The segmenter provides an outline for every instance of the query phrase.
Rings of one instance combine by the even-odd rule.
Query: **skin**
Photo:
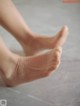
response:
[[[69,27],[65,26],[53,37],[41,37],[40,35],[33,33],[27,25],[22,17],[14,5],[11,0],[0,0],[0,23],[2,27],[3,27],[13,35],[22,46],[24,51],[25,51],[26,56],[20,56],[11,52],[6,46],[1,37],[0,40],[0,74],[2,78],[7,86],[14,86],[25,83],[41,78],[48,76],[56,69],[59,67],[62,50],[62,46],[63,46],[66,40],[68,33],[68,28]],[[48,51],[44,53],[41,53],[39,52],[47,49]]]
[[[25,57],[19,56],[15,54],[11,53],[4,43],[2,39],[0,37],[0,61],[1,59],[0,64],[0,73],[2,78],[7,86],[15,86],[20,84],[29,82],[37,79],[42,78],[47,76],[56,69],[57,69],[60,63],[60,60],[62,49],[61,47],[58,47],[54,49],[52,49],[44,53],[36,55],[37,56],[31,56]]]

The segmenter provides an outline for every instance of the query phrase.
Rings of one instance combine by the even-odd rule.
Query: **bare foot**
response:
[[[51,37],[46,37],[36,36],[34,40],[32,42],[31,40],[29,44],[27,44],[27,41],[25,38],[26,41],[22,42],[21,43],[26,54],[26,55],[30,56],[28,55],[32,55],[36,54],[41,51],[45,49],[51,49],[56,47],[57,46],[63,46],[64,43],[67,37],[68,33],[68,28],[69,27],[65,26],[55,35],[57,36]]]
[[[62,49],[61,47],[57,47],[57,48],[50,50],[47,52],[39,55],[26,57],[19,57],[13,54],[11,56],[13,57],[9,60],[5,61],[6,64],[4,64],[4,68],[2,67],[0,71],[1,72],[1,76],[4,80],[7,86],[14,86],[24,83],[28,82],[41,78],[48,76],[49,74],[57,68],[58,68],[59,64],[60,64],[60,60]]]

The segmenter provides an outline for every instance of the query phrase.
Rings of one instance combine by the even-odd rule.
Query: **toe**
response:
[[[55,61],[59,62],[58,61],[60,60],[62,52],[62,47],[57,47],[56,49],[55,47],[54,57]]]
[[[59,46],[55,48],[54,49],[56,53],[62,53],[62,48],[63,47]]]
[[[48,73],[47,71],[47,76],[51,75],[59,66],[60,64],[60,60],[59,63],[58,62],[55,66],[53,63],[53,66],[49,68]]]
[[[60,60],[62,51],[62,47],[59,47],[55,48],[55,50],[53,56],[53,60],[52,65],[53,63],[53,69],[57,69],[60,63]]]
[[[67,26],[63,26],[63,28],[58,32],[56,37],[54,38],[56,39],[55,42],[55,46],[63,46],[67,38],[68,34],[68,27]]]
[[[68,35],[67,32],[68,34],[68,27],[66,25],[62,27],[62,28],[58,33],[59,36],[57,37],[59,38],[63,37],[65,34]]]

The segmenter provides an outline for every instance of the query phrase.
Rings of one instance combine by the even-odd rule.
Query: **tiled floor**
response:
[[[60,1],[56,0],[19,0],[15,1],[14,1],[17,7],[23,16],[25,20],[33,31],[42,34],[53,35],[65,24],[69,26],[69,36],[67,41],[64,47],[62,57],[62,61],[60,66],[58,70],[54,72],[55,73],[51,76],[47,78],[42,79],[29,83],[13,88],[6,88],[3,84],[1,80],[0,83],[0,100],[2,99],[6,99],[8,103],[8,106],[80,106],[80,54],[80,10],[80,4],[64,4]],[[22,48],[20,46],[12,36],[6,31],[2,28],[0,28],[0,33],[2,36],[8,47],[13,51],[21,52],[22,50]]]

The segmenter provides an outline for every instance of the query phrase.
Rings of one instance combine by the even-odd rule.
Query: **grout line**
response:
[[[39,98],[29,94],[27,96],[34,99],[42,102],[50,105],[53,106],[53,104],[43,100]]]

